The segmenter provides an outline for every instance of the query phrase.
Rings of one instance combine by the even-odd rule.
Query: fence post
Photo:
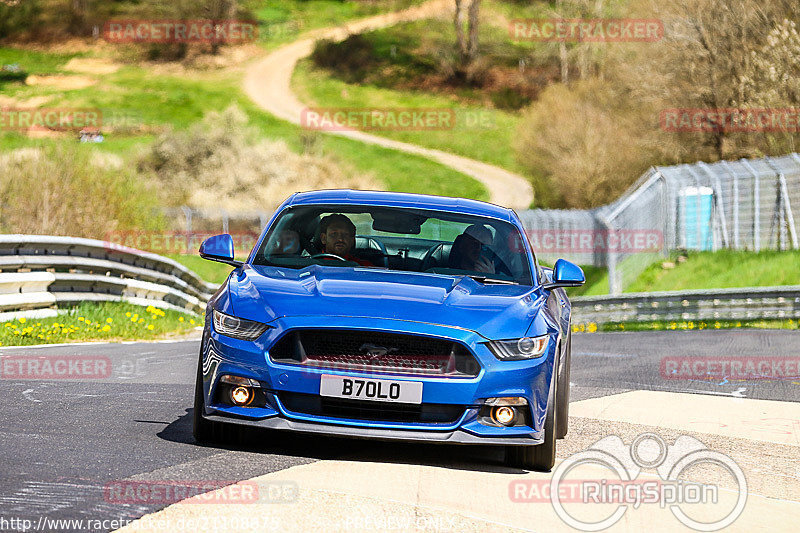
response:
[[[612,295],[617,295],[621,293],[621,289],[618,277],[618,272],[616,258],[616,251],[611,249],[608,245],[610,235],[611,235],[614,230],[611,224],[603,214],[598,213],[597,218],[605,228],[606,233],[606,237],[604,240],[606,243],[606,263],[608,271],[609,285],[609,293]]]
[[[754,205],[753,228],[753,239],[754,251],[760,251],[760,183],[759,176],[748,160],[743,158],[740,161],[748,170],[754,178]]]
[[[734,249],[739,250],[740,248],[739,214],[739,192],[738,177],[731,168],[728,162],[723,160],[721,163],[726,169],[728,173],[732,178],[733,188],[733,199],[732,201],[734,233],[733,237],[734,243]]]
[[[229,217],[228,212],[224,209],[220,209],[221,217],[222,217],[223,233],[229,233]]]
[[[185,221],[186,229],[187,234],[191,234],[192,230],[192,209],[187,206],[181,206],[181,209],[185,217]]]
[[[793,249],[798,249],[798,239],[786,181],[785,174],[774,164],[770,158],[765,158],[766,163],[775,171],[778,178],[778,182],[779,194],[781,199],[780,210],[780,224],[781,250],[785,240],[784,218],[789,228],[789,232]]]

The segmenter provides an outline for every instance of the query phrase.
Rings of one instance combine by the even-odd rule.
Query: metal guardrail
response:
[[[761,287],[637,293],[609,296],[571,297],[574,324],[622,322],[677,321],[750,320],[771,319],[800,319],[800,286],[782,286],[778,287]]]
[[[218,286],[204,281],[189,269],[168,258],[98,240],[66,237],[30,235],[0,235],[0,321],[24,313],[40,316],[51,316],[56,313],[55,308],[69,306],[88,301],[121,301],[183,311],[201,312]]]

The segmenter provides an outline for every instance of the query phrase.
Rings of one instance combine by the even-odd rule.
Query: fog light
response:
[[[513,407],[505,406],[501,406],[499,407],[495,407],[492,411],[492,418],[498,423],[507,426],[509,426],[513,424],[516,417],[516,412]]]
[[[256,388],[260,387],[259,382],[253,379],[247,378],[231,375],[224,375],[220,378],[220,382],[236,386],[237,385],[247,387]]]
[[[230,393],[230,397],[233,404],[237,406],[244,406],[251,402],[253,396],[249,388],[239,386],[232,389]]]

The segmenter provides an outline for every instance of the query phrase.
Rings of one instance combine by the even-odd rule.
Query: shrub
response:
[[[571,88],[562,84],[554,85],[542,92],[539,100],[526,111],[520,124],[515,147],[518,159],[535,176],[534,187],[538,206],[552,207],[587,208],[600,206],[614,200],[651,165],[667,161],[676,154],[677,148],[670,146],[669,137],[658,129],[658,113],[651,109],[639,107],[600,79],[577,83]]]
[[[346,81],[354,82],[361,81],[364,72],[374,61],[374,44],[361,34],[354,34],[339,43],[328,39],[323,39],[316,42],[311,58],[316,66],[334,71],[340,77]]]
[[[0,157],[0,232],[60,235],[103,239],[111,231],[134,229],[160,229],[164,223],[153,202],[153,194],[146,183],[126,170],[109,165],[107,159],[98,160],[98,154],[87,147],[60,145],[55,147],[19,149]]]
[[[164,202],[174,205],[186,205],[200,209],[225,209],[229,211],[270,211],[293,192],[324,188],[375,188],[373,180],[347,172],[333,159],[310,152],[303,155],[294,154],[283,141],[259,139],[259,132],[248,125],[246,115],[238,108],[232,107],[223,112],[213,112],[187,130],[163,134],[139,160],[138,167],[143,174],[154,176],[164,194]]]

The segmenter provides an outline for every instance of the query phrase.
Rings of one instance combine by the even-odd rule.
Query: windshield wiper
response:
[[[487,284],[497,284],[514,285],[518,285],[518,283],[514,281],[505,280],[501,279],[484,277],[486,276],[469,275],[470,278],[480,283]]]

